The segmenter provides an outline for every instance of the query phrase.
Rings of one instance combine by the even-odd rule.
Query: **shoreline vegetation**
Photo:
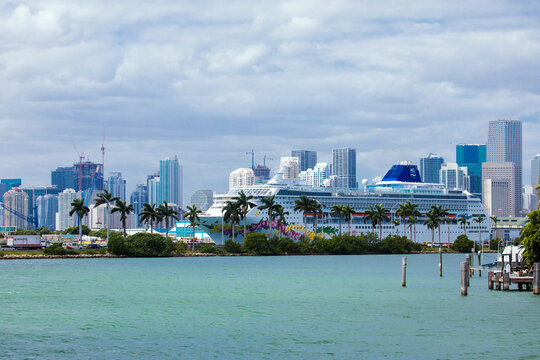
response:
[[[61,244],[57,243],[43,250],[13,251],[0,251],[0,259],[8,260],[17,259],[110,258],[159,257],[204,257],[227,256],[283,256],[316,255],[354,255],[397,254],[426,254],[438,252],[438,247],[429,248],[409,240],[404,236],[390,235],[380,241],[376,233],[371,233],[354,236],[346,234],[329,238],[316,238],[312,240],[302,239],[295,241],[289,238],[276,236],[270,237],[262,233],[252,233],[247,236],[243,244],[230,239],[222,246],[211,244],[202,244],[199,250],[190,250],[188,244],[184,242],[174,242],[169,238],[165,239],[162,235],[156,234],[141,233],[129,236],[124,240],[122,232],[111,232],[108,249],[102,248],[98,250],[72,250],[64,249]],[[443,248],[443,253],[451,253],[466,252],[461,248],[455,248],[450,250]],[[469,249],[474,241],[463,239]]]

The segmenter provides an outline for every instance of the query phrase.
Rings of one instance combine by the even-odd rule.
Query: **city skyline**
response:
[[[111,8],[108,2],[97,0],[80,7],[69,2],[42,1],[30,4],[11,2],[0,7],[0,79],[4,91],[0,97],[3,160],[2,177],[21,177],[27,186],[43,185],[53,168],[77,163],[79,151],[89,156],[91,162],[102,163],[101,145],[105,144],[105,176],[111,171],[123,172],[130,194],[154,169],[154,162],[176,152],[180,156],[186,179],[184,191],[188,196],[200,187],[226,191],[228,173],[235,168],[251,166],[247,152],[255,148],[258,164],[266,154],[268,166],[275,170],[279,158],[293,149],[313,149],[319,153],[318,161],[331,163],[332,148],[349,147],[357,149],[357,177],[370,179],[384,174],[388,165],[403,160],[415,161],[431,151],[449,160],[453,158],[455,143],[485,143],[486,122],[509,117],[523,122],[524,179],[530,178],[530,159],[539,152],[535,135],[540,133],[540,87],[537,60],[540,55],[540,7],[537,3],[493,2],[454,2],[435,6],[419,1],[404,7],[396,3],[387,4],[346,1],[317,7],[311,2],[257,2],[234,1],[221,5],[219,11],[204,1],[190,6],[177,2],[154,4],[141,2]]]

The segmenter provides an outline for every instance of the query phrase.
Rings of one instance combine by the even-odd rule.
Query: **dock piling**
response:
[[[461,277],[461,295],[463,296],[467,296],[468,290],[469,271],[467,262],[462,262],[460,263]]]
[[[406,287],[406,273],[407,259],[408,258],[404,257],[402,259],[402,287]]]
[[[488,274],[488,289],[493,290],[493,281],[494,283],[493,279],[494,273],[493,271],[489,271]]]
[[[534,262],[533,279],[533,294],[538,295],[540,295],[540,262],[536,262],[535,264]]]
[[[503,291],[509,291],[510,289],[510,273],[506,272],[503,275]]]
[[[469,286],[469,277],[471,276],[470,271],[470,255],[467,255],[465,259],[467,273],[468,277],[467,278],[466,285]]]
[[[442,246],[439,246],[439,271],[440,277],[444,276],[442,274]]]
[[[479,252],[478,255],[478,276],[481,277],[481,252]]]

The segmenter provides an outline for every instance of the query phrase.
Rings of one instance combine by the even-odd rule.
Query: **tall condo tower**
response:
[[[297,157],[299,160],[299,171],[304,171],[308,169],[313,169],[317,163],[317,153],[316,151],[304,150],[292,150],[291,153],[291,157]]]
[[[540,183],[540,154],[537,154],[531,161],[531,184],[533,187]]]
[[[175,204],[182,208],[183,198],[183,182],[182,178],[183,174],[183,169],[178,160],[176,154],[173,160],[167,158],[163,160],[160,160],[159,193],[159,203],[166,201],[169,203]]]
[[[345,188],[357,188],[358,186],[356,179],[356,150],[351,148],[340,148],[338,149],[333,149],[332,174],[335,180],[335,186]]]
[[[421,178],[423,182],[428,183],[439,183],[439,173],[441,169],[442,164],[444,163],[444,159],[440,156],[432,153],[430,153],[425,157],[420,159],[420,170],[419,168]]]
[[[489,126],[487,150],[487,161],[483,166],[482,184],[483,188],[483,197],[489,194],[508,194],[509,198],[507,201],[497,200],[496,202],[500,204],[508,204],[508,208],[492,206],[495,201],[484,201],[484,205],[490,215],[497,214],[497,216],[520,216],[522,209],[522,125],[521,121],[515,120],[497,120],[489,122]],[[498,191],[503,187],[507,187],[508,191]],[[486,186],[492,186],[494,189],[486,189]],[[488,174],[483,172],[489,168]],[[507,185],[503,186],[504,181]]]
[[[466,167],[470,181],[469,185],[471,193],[477,196],[482,196],[482,163],[486,162],[486,144],[458,144],[456,147],[456,162],[461,167]]]
[[[111,193],[113,197],[119,197],[121,201],[126,201],[126,180],[122,176],[121,172],[111,172],[111,173],[106,183],[107,190]]]

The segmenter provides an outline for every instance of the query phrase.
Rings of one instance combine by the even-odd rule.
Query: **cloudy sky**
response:
[[[159,159],[177,154],[184,167],[185,203],[198,187],[225,191],[231,169],[250,166],[249,150],[254,149],[258,163],[266,153],[270,167],[276,168],[280,156],[287,156],[292,148],[317,149],[320,161],[329,160],[332,147],[356,147],[359,179],[382,175],[395,161],[408,160],[418,163],[419,157],[433,151],[454,162],[456,143],[486,143],[488,120],[508,118],[523,120],[524,182],[529,183],[530,160],[540,149],[540,3],[536,1],[414,1],[414,5],[400,1],[275,1],[145,1],[135,0],[99,1],[40,0],[23,2],[6,0],[0,2],[0,123],[2,154],[0,177],[23,177],[23,185],[50,185],[50,171],[58,166],[70,166],[78,157],[70,138],[93,161],[101,161],[100,149],[106,128],[106,171],[122,171],[131,190],[159,167]]]

